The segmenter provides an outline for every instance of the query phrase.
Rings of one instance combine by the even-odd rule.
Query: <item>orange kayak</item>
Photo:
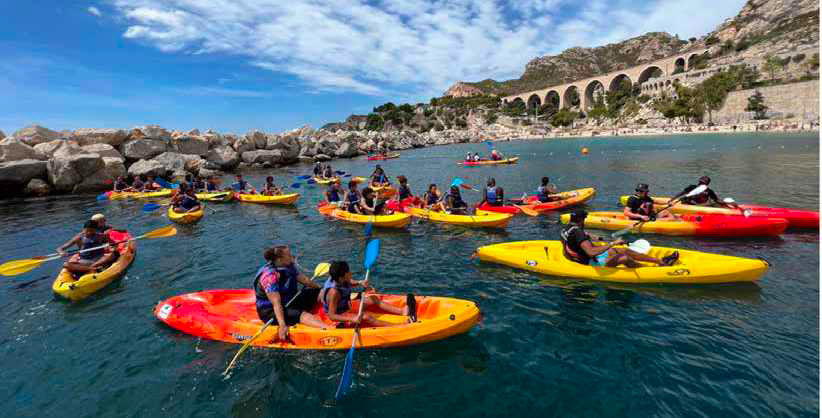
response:
[[[263,324],[256,311],[253,289],[219,289],[179,295],[158,303],[154,310],[155,317],[173,328],[194,336],[237,344],[242,344],[258,332]],[[362,328],[357,346],[367,348],[381,348],[413,345],[447,338],[467,331],[479,321],[480,310],[474,302],[446,297],[416,296],[418,322],[408,324],[406,316],[393,315],[366,309],[378,319],[396,324],[392,326],[382,327]],[[311,312],[330,325],[326,329],[314,328],[299,324],[289,328],[290,341],[278,341],[278,327],[275,322],[251,343],[255,346],[285,349],[346,350],[351,347],[353,334],[352,329],[336,328],[336,323],[327,319],[319,303]],[[377,294],[382,301],[403,309],[406,303],[406,295]],[[359,310],[359,300],[351,300],[351,312]]]

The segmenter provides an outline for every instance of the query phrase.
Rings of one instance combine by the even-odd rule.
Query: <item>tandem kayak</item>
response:
[[[371,223],[374,227],[397,228],[405,228],[410,222],[411,216],[404,213],[396,213],[389,215],[364,215],[352,213],[341,209],[334,205],[322,204],[318,205],[318,210],[321,214],[345,221],[363,224],[367,224]]]
[[[257,333],[263,325],[256,311],[253,289],[241,289],[225,290],[219,289],[179,295],[160,302],[154,308],[154,316],[172,328],[197,337],[237,344],[242,344]],[[480,311],[475,303],[467,300],[443,297],[415,296],[418,321],[410,324],[406,316],[388,314],[369,308],[365,310],[379,319],[396,325],[382,327],[365,327],[360,329],[357,348],[382,348],[414,345],[443,339],[466,332],[480,320]],[[254,346],[283,349],[346,350],[351,348],[354,333],[352,329],[338,328],[336,323],[328,319],[319,303],[311,312],[328,324],[328,328],[314,328],[299,324],[289,327],[289,341],[278,340],[278,326],[275,322],[250,344]],[[375,294],[381,301],[403,309],[406,305],[406,295]],[[350,310],[355,313],[359,308],[359,300],[352,300]]]
[[[596,194],[596,188],[584,188],[558,193],[561,199],[555,201],[543,203],[528,203],[528,207],[539,212],[562,209],[571,206],[582,204],[594,198]],[[493,212],[515,214],[522,212],[516,205],[510,205],[494,206],[485,202],[477,208],[484,211]]]
[[[497,244],[480,247],[476,250],[476,255],[483,261],[495,263],[548,275],[611,282],[646,284],[657,283],[682,284],[705,284],[716,283],[749,282],[758,280],[769,268],[768,262],[762,259],[752,259],[664,247],[652,247],[648,255],[659,259],[679,250],[679,260],[673,265],[664,267],[652,265],[637,268],[619,267],[596,267],[577,263],[565,258],[561,241],[522,241]]]
[[[490,160],[470,161],[466,161],[458,163],[459,164],[466,166],[492,165],[503,164],[515,164],[519,160],[519,156],[500,160]]]
[[[405,212],[413,216],[429,220],[435,222],[470,227],[499,228],[506,228],[513,215],[509,214],[491,213],[487,214],[469,215],[462,215],[450,214],[413,207],[406,207]]]
[[[801,209],[777,208],[755,205],[743,204],[739,205],[740,209],[731,209],[719,207],[681,204],[677,203],[670,209],[673,213],[690,214],[709,214],[732,215],[739,215],[746,210],[750,210],[750,216],[761,217],[780,218],[787,219],[789,228],[798,228],[819,229],[820,221],[818,211]],[[659,210],[667,207],[668,197],[653,197],[655,210]],[[626,205],[627,201],[630,196],[620,196],[620,204]]]
[[[105,193],[109,200],[125,199],[130,198],[135,198],[139,199],[146,198],[158,198],[171,196],[174,190],[170,189],[161,189],[161,190],[146,192],[118,192],[110,191]]]
[[[88,273],[76,279],[67,269],[62,269],[53,283],[52,289],[56,295],[74,301],[82,300],[101,289],[123,275],[132,262],[136,253],[136,241],[128,241],[126,242],[121,242],[117,247],[119,254],[118,258],[108,267],[100,273]],[[117,242],[129,240],[133,237],[127,232],[118,232],[111,229],[108,233],[110,238]]]
[[[222,202],[228,202],[234,200],[234,193],[229,191],[225,192],[211,192],[195,193],[196,198],[201,201]]]
[[[192,224],[197,222],[204,217],[204,210],[205,206],[202,204],[200,204],[200,209],[196,211],[179,213],[175,211],[173,206],[169,206],[168,211],[168,216],[169,220],[179,224]]]
[[[400,153],[394,153],[396,154],[384,155],[375,155],[369,156],[366,158],[370,161],[378,160],[382,160],[395,159],[400,157]]]
[[[243,202],[263,204],[277,204],[288,205],[292,204],[298,200],[300,196],[298,193],[285,194],[281,195],[275,195],[245,194],[235,193],[235,198]]]
[[[631,231],[635,233],[649,233],[677,236],[727,237],[753,237],[776,236],[784,232],[788,225],[788,221],[781,218],[755,217],[747,217],[740,215],[681,215],[682,220],[665,220],[644,222]],[[585,226],[590,228],[612,230],[620,230],[638,224],[637,220],[628,219],[622,212],[590,212],[585,220]],[[570,220],[570,214],[563,214],[560,218],[561,222],[567,224]]]

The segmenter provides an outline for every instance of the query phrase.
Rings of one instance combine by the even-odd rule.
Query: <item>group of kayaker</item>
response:
[[[316,162],[313,170],[313,174],[315,178],[325,179],[323,180],[335,179],[336,177],[331,165],[332,164],[327,164],[323,165],[321,162]]]
[[[256,273],[253,283],[256,310],[260,319],[264,322],[272,321],[278,325],[278,338],[283,341],[288,340],[288,328],[299,323],[311,327],[325,329],[331,327],[324,319],[334,322],[337,328],[354,327],[360,324],[371,327],[388,326],[393,324],[378,319],[363,310],[358,314],[351,312],[351,296],[355,287],[369,288],[368,280],[354,280],[348,263],[344,261],[332,261],[329,271],[330,278],[321,286],[313,282],[301,272],[291,251],[287,245],[275,245],[265,250],[263,256],[265,263]],[[364,296],[360,293],[360,303],[364,303],[366,308],[371,307],[390,314],[408,316],[410,322],[416,322],[416,302],[412,295],[408,295],[406,307],[401,309],[383,302],[375,296]],[[313,312],[318,302],[323,308],[319,314]],[[302,290],[297,290],[300,283],[304,286]]]
[[[664,210],[657,212],[654,209],[654,201],[650,196],[649,184],[641,183],[635,187],[635,194],[629,197],[623,212],[626,217],[633,220],[646,221],[656,221],[681,220],[681,217],[670,212],[670,210]],[[723,207],[736,209],[738,206],[726,203],[719,199],[718,195],[709,187],[711,180],[709,176],[703,176],[698,179],[697,185],[689,185],[681,192],[668,200],[668,206],[676,201],[691,205],[702,205],[709,204]],[[704,190],[693,196],[687,196],[693,191],[704,185]]]
[[[283,190],[273,182],[273,176],[267,176],[264,184],[259,191],[247,181],[243,177],[240,173],[235,176],[235,182],[231,184],[230,188],[226,189],[242,194],[258,194],[268,196],[280,195],[284,194]]]
[[[108,244],[116,244],[109,236],[108,231],[113,230],[121,232],[126,231],[108,225],[104,215],[97,213],[84,223],[83,230],[57,249],[59,255],[64,256],[70,247],[77,246],[80,251],[104,246]],[[100,272],[116,260],[118,254],[115,245],[101,248],[90,251],[80,252],[72,256],[64,263],[64,267],[75,276],[93,272]]]
[[[155,177],[150,175],[140,175],[138,176],[134,176],[130,185],[125,176],[118,176],[113,183],[113,192],[146,192],[158,190],[163,188],[161,185],[155,182]]]
[[[484,161],[484,159],[477,153],[472,154],[468,152],[465,158],[465,162],[475,162]],[[500,152],[495,149],[491,150],[489,159],[492,161],[500,161],[504,158]]]

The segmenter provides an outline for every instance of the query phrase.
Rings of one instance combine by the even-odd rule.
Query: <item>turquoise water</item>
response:
[[[262,248],[276,239],[292,242],[304,266],[339,258],[361,266],[364,244],[363,227],[324,219],[314,209],[323,188],[305,189],[295,209],[244,204],[209,205],[214,209],[199,225],[180,227],[175,238],[140,242],[137,257],[126,277],[88,300],[73,304],[53,299],[50,285],[60,266],[53,262],[20,277],[4,278],[0,288],[0,382],[0,398],[7,416],[386,416],[489,416],[514,414],[572,416],[816,416],[819,412],[819,234],[796,230],[777,239],[715,240],[646,236],[652,243],[748,257],[764,256],[774,265],[759,284],[691,287],[616,285],[554,278],[468,260],[475,247],[496,242],[532,239],[557,239],[556,215],[515,218],[506,231],[490,232],[414,222],[407,232],[374,230],[383,247],[371,281],[381,291],[453,296],[477,301],[484,319],[467,334],[416,347],[357,352],[354,391],[342,403],[333,400],[345,352],[288,352],[254,349],[244,355],[229,381],[219,375],[239,346],[200,340],[168,328],[151,315],[156,302],[174,295],[207,289],[249,287],[262,258]],[[405,174],[418,193],[431,181],[445,186],[455,175],[478,184],[493,175],[511,197],[535,188],[540,177],[547,174],[562,190],[594,186],[599,192],[588,209],[616,210],[618,196],[631,193],[636,182],[649,182],[654,193],[669,195],[707,173],[716,192],[742,202],[802,208],[819,208],[819,141],[816,135],[698,135],[674,137],[554,140],[501,143],[497,147],[507,155],[520,154],[520,165],[464,168],[455,164],[469,151],[486,152],[484,144],[446,146],[404,152],[400,159],[381,162],[390,176]],[[139,202],[96,202],[92,196],[3,201],[0,207],[0,261],[50,253],[77,231],[91,214],[103,211],[111,224],[142,233],[168,223],[161,215],[141,215]],[[362,158],[334,162],[334,168],[367,176],[374,165]],[[295,166],[271,172],[284,185],[310,170],[310,166]],[[463,193],[470,204],[480,200],[474,193]],[[592,152],[585,158],[577,153],[584,145]],[[269,172],[250,175],[257,184]]]

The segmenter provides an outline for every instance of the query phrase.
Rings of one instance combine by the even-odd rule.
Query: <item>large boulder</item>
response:
[[[51,158],[54,153],[65,143],[70,141],[63,139],[59,139],[35,145],[33,148],[47,159]],[[76,141],[74,144],[77,145]]]
[[[140,137],[159,140],[165,141],[169,141],[172,139],[171,134],[168,130],[157,125],[149,125],[137,128],[131,131],[131,137]]]
[[[230,170],[236,168],[240,161],[240,157],[238,153],[234,151],[234,149],[228,146],[217,146],[209,151],[206,156],[207,161],[217,164],[221,169]]]
[[[126,175],[126,169],[122,159],[118,158],[107,158],[103,158],[104,166],[97,171],[87,176],[72,190],[77,193],[99,191],[109,189],[116,178]]]
[[[335,152],[335,156],[339,158],[350,158],[358,155],[358,150],[356,146],[351,142],[343,142],[337,149]]]
[[[254,145],[255,149],[264,149],[267,142],[267,138],[266,134],[258,130],[253,130],[246,133],[245,137]]]
[[[183,154],[172,152],[166,152],[154,158],[153,160],[159,162],[165,167],[167,171],[171,171],[175,175],[185,175],[187,171],[197,173],[195,172],[207,162],[196,155]]]
[[[202,178],[217,177],[224,175],[224,173],[218,170],[211,169],[205,168],[201,168],[199,172],[198,171],[198,175],[204,177]]]
[[[267,135],[265,150],[278,150],[282,151],[282,162],[287,163],[295,162],[300,154],[301,152],[300,142],[296,137],[283,135]]]
[[[122,149],[123,155],[127,158],[132,160],[149,159],[161,154],[167,151],[167,144],[165,141],[146,138],[139,138],[137,139],[132,139],[124,143]]]
[[[278,150],[259,150],[255,151],[250,151],[242,153],[242,160],[248,164],[253,164],[274,165],[282,160],[282,151]]]
[[[135,176],[145,175],[156,176],[162,176],[166,175],[167,170],[161,162],[153,160],[147,160],[143,159],[132,164],[128,169],[128,174]]]
[[[192,136],[185,135],[172,139],[171,148],[175,151],[181,154],[186,154],[204,156],[208,153],[209,145],[206,141]]]
[[[0,162],[11,161],[26,159],[42,160],[46,159],[44,155],[15,137],[0,139]]]
[[[32,179],[45,177],[47,169],[47,162],[33,159],[24,159],[20,160],[0,163],[0,191],[7,193],[19,193]]]
[[[214,148],[214,147],[230,145],[226,137],[217,132],[211,131],[213,130],[209,130],[199,136],[208,143],[209,148]]]
[[[327,155],[323,154],[318,154],[314,156],[314,160],[322,162],[323,161],[330,161],[331,159],[331,157]]]
[[[254,140],[250,139],[245,136],[237,138],[232,145],[237,153],[242,154],[249,151],[253,151],[257,149]]]
[[[6,137],[5,133],[1,130],[0,131],[0,140],[4,139]]]
[[[75,186],[82,182],[85,178],[90,176],[104,167],[105,163],[101,157],[97,154],[89,153],[75,153],[63,148],[69,148],[64,146],[60,148],[48,162],[47,168],[49,181],[58,192],[69,192],[73,191]]]
[[[95,143],[97,144],[87,145],[82,147],[82,150],[88,153],[95,153],[99,155],[104,158],[114,158],[119,160],[124,161],[123,156],[111,145],[103,143]]]
[[[60,133],[35,124],[36,125],[30,125],[15,132],[12,136],[26,144],[32,146],[45,142],[51,141],[59,138],[61,135]]]
[[[51,193],[51,188],[49,184],[43,180],[35,178],[30,180],[24,188],[23,193],[27,196],[33,196],[40,197],[45,196]]]
[[[84,128],[73,131],[73,139],[77,141],[82,146],[96,144],[106,144],[115,147],[122,145],[129,134],[124,130],[120,129],[96,129]]]

